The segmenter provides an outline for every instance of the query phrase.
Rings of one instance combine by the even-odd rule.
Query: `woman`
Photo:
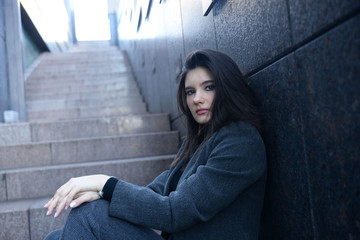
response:
[[[249,88],[235,62],[225,54],[211,50],[203,49],[191,53],[186,60],[185,69],[180,77],[178,92],[178,104],[187,121],[187,136],[170,168],[161,174],[147,186],[139,186],[104,175],[94,175],[72,179],[58,189],[55,195],[45,206],[48,210],[47,215],[59,215],[65,206],[72,208],[64,228],[48,235],[47,239],[130,239],[150,239],[159,240],[164,239],[185,240],[211,239],[222,240],[257,239],[266,178],[266,164],[265,147],[258,131],[261,127],[259,114]],[[151,229],[162,230],[161,236]]]

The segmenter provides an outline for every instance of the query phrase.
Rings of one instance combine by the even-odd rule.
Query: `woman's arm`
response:
[[[163,196],[156,193],[148,188],[138,186],[119,180],[115,188],[110,206],[110,215],[127,220],[134,223],[169,232],[174,232],[182,230],[201,221],[206,222],[226,207],[240,195],[244,190],[250,186],[264,175],[266,167],[266,161],[264,144],[256,130],[252,129],[239,130],[237,129],[230,129],[233,131],[221,131],[211,144],[207,146],[212,151],[208,157],[206,164],[198,167],[196,172],[180,183],[176,191],[171,192],[169,196]]]
[[[110,177],[106,175],[91,175],[71,179],[57,190],[55,194],[44,207],[48,209],[47,214],[48,216],[52,214],[56,207],[56,211],[54,217],[59,216],[61,212],[64,208],[71,207],[73,208],[79,206],[83,203],[93,201],[99,199],[100,197],[98,193],[103,187],[106,182]]]
[[[56,210],[54,216],[58,217],[64,208],[70,207],[73,208],[80,206],[83,202],[90,202],[96,200],[100,198],[99,191],[102,190],[105,184],[110,177],[106,175],[88,175],[90,176],[85,176],[71,179],[57,190],[54,196],[48,202],[44,207],[48,209],[47,214],[48,216],[52,215],[55,208]],[[166,180],[168,173],[168,169],[158,176],[153,182],[148,185],[148,187],[158,194],[163,194],[163,192]]]

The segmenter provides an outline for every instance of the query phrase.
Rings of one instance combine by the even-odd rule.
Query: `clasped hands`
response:
[[[66,209],[69,207],[74,208],[79,206],[85,202],[90,202],[99,199],[100,197],[98,193],[102,189],[106,182],[110,177],[106,175],[90,175],[76,178],[72,178],[58,189],[54,195],[43,207],[48,209],[46,215],[49,216],[55,211],[54,218],[58,217],[64,208]]]

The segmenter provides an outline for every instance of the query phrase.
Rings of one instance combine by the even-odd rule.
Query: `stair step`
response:
[[[140,185],[145,185],[152,181],[155,177],[167,168],[175,156],[173,154],[168,156],[155,157],[118,161],[110,161],[100,164],[83,164],[63,166],[59,168],[27,169],[21,172],[9,172],[6,177],[10,180],[14,180],[15,184],[10,184],[8,188],[21,188],[31,195],[35,193],[44,197],[30,200],[23,200],[19,201],[13,200],[0,203],[0,226],[2,226],[0,233],[0,239],[19,239],[23,240],[38,239],[42,239],[51,231],[61,228],[65,222],[70,210],[64,210],[60,216],[55,219],[46,215],[46,211],[43,207],[58,187],[72,177],[77,176],[100,173],[116,176],[121,179]],[[21,180],[21,178],[28,178],[28,181]],[[13,194],[10,189],[10,196]]]
[[[0,235],[0,239],[8,240],[17,239],[26,239],[24,240],[30,239],[29,212],[29,208],[36,201],[33,200],[29,201],[21,201],[10,203],[0,203],[0,222],[1,228]]]
[[[71,53],[71,55],[65,54],[61,54],[45,55],[44,58],[45,61],[43,61],[38,65],[40,66],[53,65],[59,65],[65,64],[63,65],[68,65],[69,63],[76,62],[76,64],[81,64],[111,62],[122,62],[127,61],[126,57],[122,56],[121,52],[117,51],[113,53],[85,53],[77,54]]]
[[[134,104],[135,105],[142,104],[143,102],[142,96],[138,95],[130,96],[132,95],[124,97],[122,96],[110,98],[109,97],[105,98],[91,99],[81,99],[69,100],[65,99],[61,100],[48,100],[28,101],[26,102],[27,110],[40,110],[55,109],[78,108],[94,107],[103,106],[117,106]]]
[[[129,87],[125,89],[111,90],[98,90],[83,92],[58,93],[54,93],[32,94],[26,94],[26,100],[29,101],[52,100],[59,100],[63,99],[72,100],[79,99],[77,100],[87,99],[91,99],[119,97],[132,96],[139,95],[140,98],[140,92],[136,85],[133,87]]]
[[[49,109],[50,110],[31,110],[27,111],[27,117],[30,122],[43,121],[51,121],[71,119],[80,118],[107,117],[116,116],[122,116],[132,114],[146,114],[146,104],[144,103],[135,105],[133,104],[124,106],[104,107],[99,107],[77,108],[57,109],[53,110]]]
[[[31,79],[32,77],[42,79],[54,79],[73,78],[78,77],[82,78],[89,77],[100,77],[104,78],[117,77],[121,77],[129,71],[125,70],[119,69],[121,70],[116,70],[109,72],[105,73],[98,71],[100,72],[81,72],[83,73],[70,72],[61,74],[55,73],[51,73],[35,75],[30,75],[28,79],[31,81]]]
[[[45,92],[50,91],[54,92],[58,89],[60,91],[67,91],[70,89],[77,89],[82,91],[91,90],[95,90],[94,87],[98,87],[98,90],[104,89],[108,89],[114,85],[119,89],[132,89],[137,88],[137,84],[133,79],[129,79],[129,76],[122,76],[124,77],[113,78],[109,78],[77,79],[73,79],[73,81],[69,80],[62,79],[61,82],[55,82],[51,83],[50,81],[45,83],[38,83],[34,82],[26,84],[26,91],[31,92],[29,93],[36,92]]]
[[[111,49],[105,49],[102,51],[92,51],[74,52],[70,51],[65,53],[57,53],[47,54],[46,57],[48,60],[51,59],[60,59],[64,58],[66,59],[74,57],[85,58],[89,60],[96,60],[99,58],[120,57],[124,57],[125,55],[124,51],[123,51],[119,49],[113,49],[109,48]],[[88,58],[90,57],[88,56],[92,56],[95,58]],[[94,57],[99,57],[97,58]]]
[[[130,159],[105,161],[101,162],[90,162],[64,165],[41,167],[36,167],[5,171],[1,171],[0,173],[4,176],[1,181],[5,181],[6,189],[1,191],[2,192],[6,191],[6,201],[24,199],[37,198],[51,196],[56,190],[60,186],[72,177],[95,174],[106,174],[111,176],[115,176],[129,182],[140,185],[144,185],[150,182],[159,174],[168,168],[175,155],[165,155],[163,156],[159,156]]]
[[[31,132],[29,123],[16,123],[14,124],[0,124],[0,146],[11,145],[18,144],[22,144],[31,142]]]
[[[125,134],[160,132],[170,131],[169,114],[145,114],[143,115],[133,115],[118,117],[106,118],[80,119],[59,121],[55,122],[27,123],[3,124],[0,125],[0,146],[27,144],[33,142],[55,141],[58,140],[75,139],[101,137],[110,136],[117,136]]]
[[[33,87],[26,87],[26,95],[38,94],[67,93],[72,93],[85,92],[96,91],[117,90],[121,90],[136,89],[138,88],[135,82],[130,82],[132,81],[126,82],[116,82],[112,80],[108,82],[106,80],[102,81],[104,83],[101,83],[99,79],[100,84],[95,82],[92,84],[70,84],[60,87],[63,84],[59,84],[54,86],[45,86],[43,87],[40,85]]]
[[[57,229],[62,228],[70,211],[71,210],[66,210],[56,219],[46,216],[46,210],[42,207],[50,198],[43,198],[41,199],[25,200],[0,203],[0,224],[2,228],[0,232],[0,239],[5,240],[22,239],[20,240],[43,239],[50,232]]]
[[[61,69],[74,71],[75,70],[86,70],[90,69],[95,70],[95,69],[100,70],[111,70],[115,68],[122,67],[126,67],[130,68],[131,67],[128,62],[124,59],[120,59],[122,60],[110,61],[102,62],[86,63],[86,64],[75,62],[77,61],[71,62],[67,62],[67,64],[63,63],[60,67],[59,65],[38,65],[34,71],[35,72],[43,72],[56,71],[61,67]]]
[[[42,123],[31,123],[32,137],[32,141],[49,141],[67,139],[84,138],[88,138],[106,136],[118,136],[124,134],[150,133],[170,131],[169,115],[165,114],[148,114],[144,115],[131,115],[122,117],[91,119],[67,121]]]
[[[112,136],[97,138],[75,139],[64,141],[56,141],[16,145],[0,146],[0,169],[11,169],[27,167],[51,165],[56,165],[73,163],[97,161],[104,161],[114,159],[132,158],[148,156],[163,155],[176,153],[178,149],[178,132],[158,132],[156,133],[149,133],[133,134],[117,136]]]
[[[99,84],[97,85],[104,84],[109,84],[120,83],[124,85],[125,88],[127,83],[131,86],[137,84],[134,80],[133,75],[129,73],[125,73],[120,77],[104,77],[103,75],[100,77],[96,77],[92,75],[90,76],[86,76],[82,75],[77,77],[73,77],[57,79],[47,78],[38,79],[32,78],[28,79],[25,85],[27,89],[35,88],[39,88],[39,86],[46,87],[50,87],[54,85],[59,86],[71,86],[72,84],[77,85],[88,85]]]
[[[51,67],[37,68],[36,69],[36,70],[32,72],[31,77],[37,77],[45,75],[45,76],[50,75],[59,75],[61,76],[85,74],[87,75],[96,74],[101,74],[116,73],[121,72],[119,73],[130,71],[129,66],[128,66],[124,64],[110,64],[105,67],[93,66],[86,65],[81,68],[79,68],[74,64],[66,66],[64,66],[55,68],[55,67],[49,68]]]

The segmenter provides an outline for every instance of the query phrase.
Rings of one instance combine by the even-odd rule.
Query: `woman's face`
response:
[[[212,106],[215,96],[215,82],[214,78],[208,69],[201,67],[197,67],[187,73],[185,81],[185,89],[187,105],[193,117],[197,123],[202,124],[208,123],[212,116]]]

